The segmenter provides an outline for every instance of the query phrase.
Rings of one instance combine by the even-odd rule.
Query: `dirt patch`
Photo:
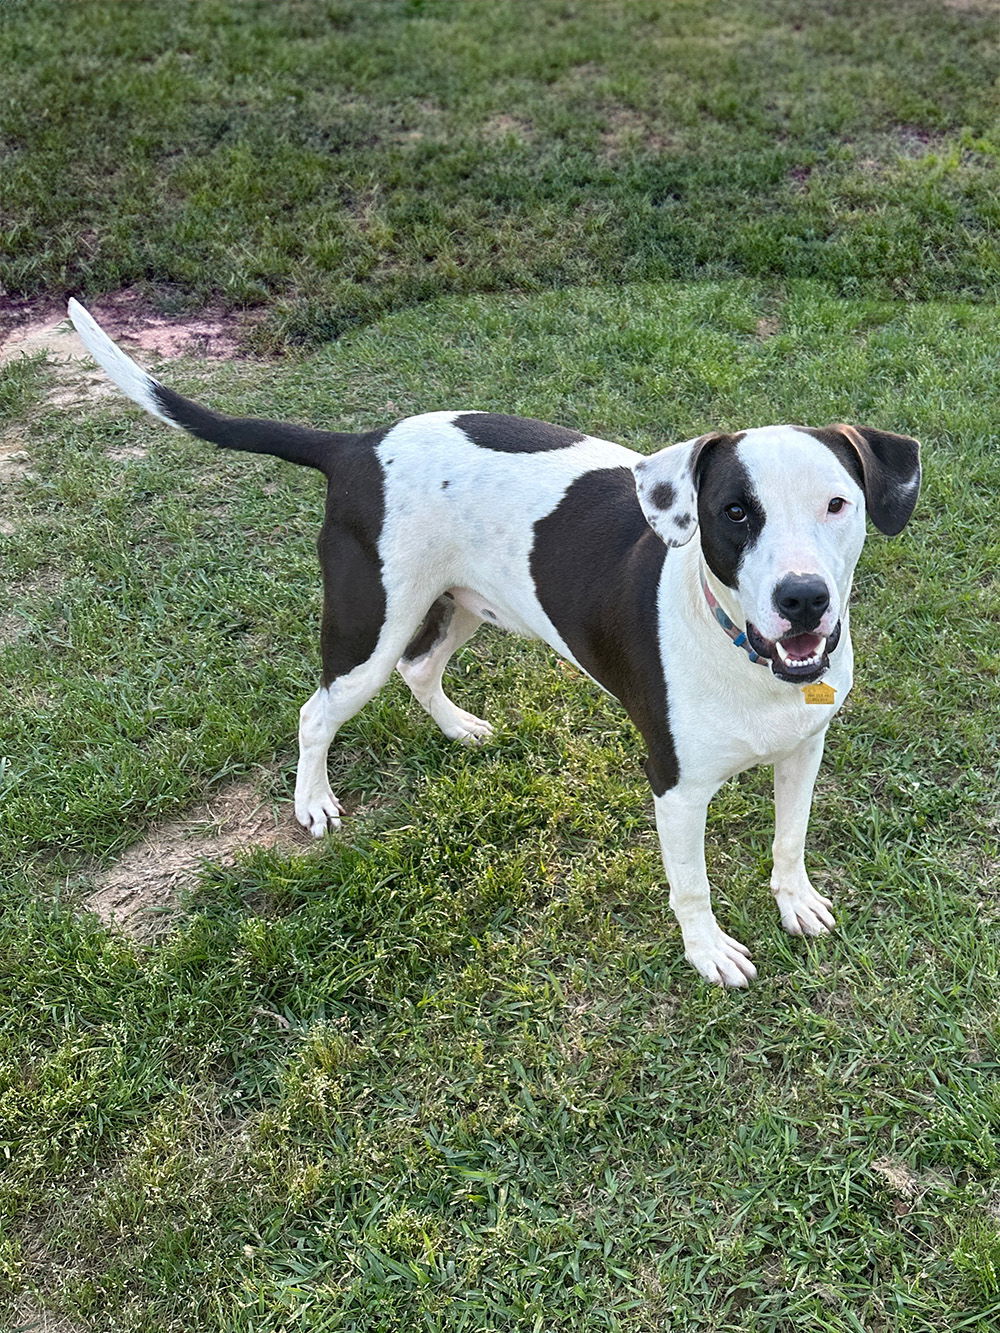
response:
[[[148,450],[141,446],[117,446],[105,450],[106,457],[112,461],[123,462],[145,459],[148,455]]]
[[[239,356],[243,331],[257,320],[245,311],[235,315],[218,306],[207,308],[196,314],[171,316],[160,313],[138,290],[127,288],[84,303],[111,338],[164,360],[184,355],[223,359]],[[88,359],[67,318],[65,304],[46,299],[6,303],[0,313],[0,364],[23,352],[45,350],[72,360]]]
[[[779,318],[773,317],[762,317],[757,320],[755,328],[756,334],[761,341],[765,341],[777,335],[781,327]]]
[[[813,166],[801,164],[790,169],[786,178],[790,183],[792,188],[799,193],[805,193],[808,183],[813,173]]]
[[[43,1309],[31,1302],[18,1305],[14,1312],[14,1333],[83,1333],[81,1327],[62,1316]]]
[[[167,316],[157,312],[136,290],[126,289],[89,302],[88,308],[112,339],[138,355],[138,360],[171,359],[187,354],[205,359],[231,359],[239,355],[243,333],[251,321],[247,315],[236,316],[214,307],[195,315]],[[56,382],[45,396],[47,404],[64,408],[121,395],[106,375],[95,368],[66,315],[65,306],[48,300],[7,303],[0,313],[0,367],[22,356],[45,352],[57,371]]]
[[[677,142],[659,126],[654,125],[643,115],[628,107],[614,106],[606,111],[604,129],[601,133],[602,156],[610,160],[639,151],[658,156],[666,154],[676,149]]]
[[[65,314],[51,311],[41,319],[33,319],[14,328],[0,345],[0,367],[19,358],[45,352],[56,372],[56,380],[46,392],[45,403],[56,406],[68,407],[113,396],[119,391],[103,373],[94,367]]]
[[[414,143],[429,139],[437,139],[439,135],[439,127],[442,108],[432,101],[424,99],[411,104],[411,115],[404,124],[395,129],[390,136],[391,141],[400,144]]]
[[[22,638],[26,628],[24,620],[14,613],[0,615],[0,648],[12,646]]]
[[[0,438],[0,484],[21,480],[28,472],[29,454],[23,446],[25,441],[17,432],[7,430]]]
[[[557,82],[561,84],[578,85],[589,85],[606,76],[607,72],[605,67],[595,62],[586,62],[569,66]]]
[[[107,924],[138,940],[150,940],[167,930],[180,893],[194,885],[202,861],[231,864],[239,852],[258,847],[280,847],[303,851],[312,839],[290,820],[286,801],[278,814],[271,799],[251,780],[226,786],[207,801],[179,817],[159,825],[125,852],[119,862],[95,877],[94,888],[82,905]]]
[[[502,113],[494,116],[483,123],[480,128],[480,133],[484,139],[493,142],[501,141],[512,138],[522,141],[530,141],[534,136],[534,128],[532,122],[524,118]]]
[[[880,177],[888,175],[899,167],[902,163],[918,161],[932,154],[943,150],[949,140],[946,135],[930,131],[918,126],[901,124],[886,132],[852,144],[857,155],[856,164],[866,175]]]

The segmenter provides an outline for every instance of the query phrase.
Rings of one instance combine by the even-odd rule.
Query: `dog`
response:
[[[317,837],[337,828],[345,811],[328,784],[327,754],[335,734],[398,670],[414,695],[449,739],[478,744],[492,733],[489,723],[455,706],[442,687],[449,657],[484,623],[542,640],[621,701],[644,741],[662,857],[687,959],[708,982],[744,988],[757,974],[746,947],[723,932],[712,911],[703,844],[708,804],[725,779],[757,764],[774,766],[775,824],[771,886],[784,928],[793,935],[821,936],[835,925],[830,901],[813,889],[804,866],[804,848],[813,790],[828,725],[851,689],[853,664],[848,601],[868,517],[883,534],[898,535],[912,515],[920,484],[919,442],[908,436],[843,423],[818,428],[784,425],[703,434],[648,456],[561,426],[489,412],[437,410],[358,435],[216,414],[159,384],[109,339],[79,303],[70,301],[69,315],[91,355],[130,398],[164,422],[224,448],[263,453],[320,470],[329,481],[318,548],[324,586],[321,685],[301,709],[294,814]]]

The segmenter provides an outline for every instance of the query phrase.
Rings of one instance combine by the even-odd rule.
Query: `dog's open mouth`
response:
[[[755,652],[769,660],[773,674],[781,680],[803,683],[810,683],[818,679],[829,666],[829,655],[839,640],[841,628],[839,621],[830,636],[809,632],[785,635],[774,641],[766,639],[752,624],[747,624],[747,637]]]

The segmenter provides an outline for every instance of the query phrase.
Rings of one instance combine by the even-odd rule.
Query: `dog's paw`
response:
[[[778,906],[782,926],[790,934],[798,936],[819,936],[827,933],[835,927],[835,919],[831,911],[832,901],[818,894],[808,881],[790,890],[772,885],[772,891]]]
[[[453,712],[439,723],[441,729],[448,738],[470,746],[480,745],[493,735],[493,728],[488,722],[458,708],[454,708]]]
[[[736,988],[745,988],[758,974],[746,947],[717,928],[715,934],[707,940],[692,941],[686,944],[685,956],[703,978],[711,983]]]
[[[341,816],[347,812],[331,791],[327,791],[295,802],[295,814],[297,821],[314,837],[319,838],[330,832],[338,831],[341,824]]]

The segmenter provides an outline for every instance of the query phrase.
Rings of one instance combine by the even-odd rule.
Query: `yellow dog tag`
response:
[[[836,690],[824,681],[802,686],[802,693],[806,703],[811,704],[829,705],[835,703]]]

